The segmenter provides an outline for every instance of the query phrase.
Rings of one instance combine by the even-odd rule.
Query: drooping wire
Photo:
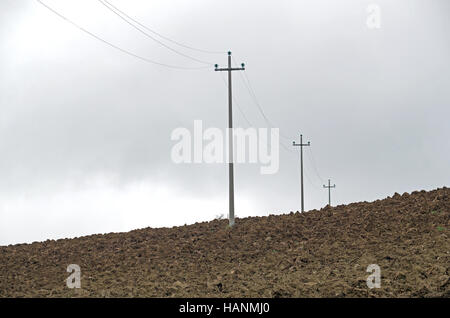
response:
[[[241,79],[244,84],[244,85],[257,108],[268,126],[274,128],[278,126],[276,125],[275,125],[269,120],[260,104],[252,85],[247,75],[247,71],[243,71],[244,75],[242,75],[239,71]],[[280,137],[290,141],[292,139],[291,138],[283,134],[279,131],[279,135]],[[233,61],[235,63],[234,58]]]
[[[224,54],[227,52],[225,51],[212,51],[196,48],[179,42],[171,39],[159,33],[138,21],[130,16],[129,15],[112,4],[107,0],[104,0],[109,6],[129,19],[143,28],[152,33],[167,41],[177,45],[184,48],[204,53],[211,54]]]
[[[303,173],[306,178],[306,179],[308,182],[312,187],[318,194],[322,192],[320,191],[323,190],[319,187],[314,183],[313,183],[309,177],[309,176],[305,169],[303,172]],[[300,152],[298,152],[297,160],[298,160],[297,164],[296,164],[299,180],[300,180],[301,175],[300,164],[298,164],[300,161]]]
[[[244,70],[244,76],[239,72],[244,83],[247,89],[258,109],[268,125],[271,127],[275,127],[272,123],[267,117],[264,112],[259,102],[255,92],[251,84],[246,72]],[[307,155],[313,167],[315,173],[322,183],[324,180],[320,175],[318,171],[317,166],[315,163],[314,157],[312,153],[311,147],[308,147],[310,152]],[[287,146],[279,139],[280,144],[284,150],[291,153],[296,151],[291,148]],[[315,183],[314,184],[304,170],[304,173],[311,185],[312,185],[317,189],[321,189]],[[279,136],[290,141],[291,139],[285,135],[279,132]],[[236,64],[234,60],[232,61]],[[244,78],[245,75],[245,80]]]
[[[251,83],[247,75],[247,72],[244,72],[244,76],[240,74],[243,81],[247,90],[252,98],[254,102],[264,119],[269,126],[274,127],[273,123],[269,119],[264,112],[259,102],[255,92]],[[306,178],[315,190],[321,190],[321,187],[317,186],[311,179],[305,169],[303,172]],[[316,174],[323,183],[323,179],[320,175],[317,168],[311,151],[312,164]],[[281,146],[288,152],[294,152],[296,151],[284,145],[280,139],[279,141]],[[292,140],[287,136],[280,133],[279,132],[279,136],[288,140]],[[298,157],[300,161],[300,156],[298,153]],[[300,169],[299,170],[300,173]]]
[[[197,67],[186,67],[167,64],[155,61],[139,55],[127,50],[120,47],[108,41],[103,39],[95,34],[82,27],[63,15],[46,4],[40,0],[35,0],[40,4],[59,17],[70,24],[97,40],[123,53],[148,63],[174,69],[191,70],[197,70],[209,68],[209,66]]]
[[[309,148],[308,154],[311,156],[308,156],[312,165],[314,169],[315,173],[317,176],[321,181],[321,182],[325,183],[324,179],[321,176],[317,168],[314,157],[313,153],[311,149],[311,147],[307,147]]]
[[[250,127],[256,127],[248,118],[245,114],[243,110],[238,102],[234,94],[233,97],[233,102],[238,108],[244,119]],[[294,152],[294,150],[285,145],[280,139],[279,142],[279,143],[282,149],[283,149],[287,152],[290,153]],[[223,79],[223,74],[221,74],[221,78],[225,86],[227,87],[227,84],[224,78]]]
[[[272,128],[278,128],[278,136],[287,140],[291,141],[292,139],[284,135],[280,132],[280,128],[279,128],[271,122],[265,114],[257,99],[256,95],[249,84],[251,83],[247,83],[240,71],[239,73],[243,82],[254,102],[264,119],[267,125]],[[291,152],[296,152],[288,146],[285,145],[280,138],[279,142],[283,149],[287,151],[288,153]],[[237,64],[236,63],[233,58],[233,62],[235,66]],[[246,75],[245,70],[244,73]]]
[[[245,80],[244,78],[240,72],[239,72],[247,89],[258,109],[268,125],[272,127],[274,127],[273,123],[271,122],[265,114],[259,102],[255,92],[248,77],[246,72],[244,70],[243,74],[244,72]],[[322,177],[321,177],[319,173],[313,157],[312,155],[312,151],[310,149],[311,153],[312,159],[310,157],[310,161],[312,161],[312,164],[315,172],[321,181],[324,182]],[[294,152],[296,151],[292,149],[283,144],[280,139],[280,145],[288,152]],[[288,136],[284,135],[280,132],[279,131],[279,136],[290,141],[291,140]],[[317,188],[315,184],[313,185]],[[311,181],[309,182],[313,184]]]
[[[306,170],[304,170],[304,174],[306,177],[309,183],[317,190],[321,190],[323,189],[319,187],[316,183],[312,182],[312,180],[309,176]]]
[[[238,107],[238,109],[243,117],[244,119],[250,127],[254,127],[251,122],[250,122],[245,114],[237,101],[236,97],[233,94],[233,100],[234,104]],[[227,86],[226,80],[222,77],[225,75],[221,74],[220,75],[221,78],[226,88]],[[220,73],[222,73],[221,71]]]
[[[102,5],[132,27],[147,37],[159,44],[173,52],[179,55],[197,62],[200,63],[208,65],[213,65],[213,63],[206,61],[201,60],[191,56],[172,48],[161,41],[152,36],[134,24],[127,19],[132,19],[127,17],[127,15],[116,9],[106,1],[100,0],[98,0]]]

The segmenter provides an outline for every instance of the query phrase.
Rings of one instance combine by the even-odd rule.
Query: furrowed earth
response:
[[[0,247],[0,297],[450,297],[450,210],[449,189],[444,187],[436,190],[407,193],[372,202],[362,202],[299,213],[237,219],[234,229],[228,229],[226,219],[172,228],[147,228],[124,233],[115,233]],[[81,269],[81,288],[69,289],[66,285],[66,279],[71,274],[66,271],[68,264],[78,264]],[[369,264],[378,264],[381,270],[381,288],[368,289],[366,281],[370,273],[366,271]]]

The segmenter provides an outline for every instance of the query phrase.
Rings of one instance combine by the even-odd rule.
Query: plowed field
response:
[[[226,219],[173,228],[142,229],[124,233],[115,233],[0,247],[0,297],[243,297],[450,297],[450,192],[447,187],[427,192],[423,191],[395,196],[373,202],[361,202],[302,213],[292,213],[283,215],[237,219],[235,228],[229,230]],[[78,264],[81,269],[81,289],[68,289],[65,279],[71,274],[66,271],[68,264]],[[378,264],[381,270],[381,288],[368,289],[366,280],[370,274],[366,271],[369,264]]]

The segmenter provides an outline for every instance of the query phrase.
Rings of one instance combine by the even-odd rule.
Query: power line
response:
[[[268,125],[271,127],[275,126],[269,119],[266,115],[260,104],[255,92],[247,75],[247,71],[243,71],[244,75],[243,77],[241,73],[241,78],[244,83],[246,88],[253,100],[258,109]],[[314,159],[312,155],[312,149],[311,152],[311,158],[309,155],[308,157],[311,162],[315,172],[321,181],[323,182],[323,177],[322,179],[319,173]],[[296,152],[284,144],[280,138],[279,142],[281,146],[286,152],[291,153]],[[316,189],[321,189],[317,185],[313,183],[306,173],[305,174],[308,180]],[[283,135],[279,130],[279,136],[285,139],[291,139],[285,135]],[[245,75],[245,80],[244,78]]]
[[[244,75],[240,74],[243,82],[244,82],[246,88],[253,100],[258,109],[268,125],[271,127],[275,126],[269,119],[266,115],[260,104],[249,78],[246,71],[243,71]],[[316,174],[323,183],[323,179],[324,180],[320,175],[317,168],[311,148],[310,147],[311,156],[307,156],[312,163],[312,165]],[[289,148],[280,140],[280,145],[288,152],[293,152],[295,151]],[[279,136],[285,139],[290,140],[290,138],[280,132],[279,131]],[[318,190],[320,188],[318,187],[309,180],[311,184],[315,186]],[[245,80],[244,78],[245,75]]]
[[[265,114],[259,103],[257,98],[256,95],[244,78],[244,77],[241,73],[240,75],[242,80],[244,84],[244,85],[253,101],[258,108],[262,116],[268,125],[268,126],[273,127],[276,125],[272,125],[272,124]],[[246,74],[244,73],[247,79],[248,78]]]
[[[312,150],[312,148],[309,148],[308,157],[314,169],[315,173],[322,183],[325,180],[321,177],[316,165]]]
[[[267,117],[264,112],[257,99],[256,95],[252,89],[247,83],[241,73],[240,75],[242,80],[246,88],[258,109],[266,122],[267,125],[272,128],[277,128],[275,124],[274,126]],[[279,141],[279,142],[283,149],[287,151],[288,152],[294,152],[280,140]],[[286,136],[282,134],[278,130],[278,136],[279,136],[288,140],[291,140]],[[246,77],[248,78],[246,74],[246,72],[243,72]]]
[[[167,64],[155,61],[142,56],[136,54],[132,52],[122,48],[108,41],[103,39],[95,34],[82,27],[74,22],[44,3],[40,0],[35,0],[40,4],[59,17],[88,35],[101,42],[123,53],[136,58],[145,62],[174,69],[192,70],[196,70],[209,68],[209,66],[199,67],[186,67]]]
[[[213,63],[201,60],[183,53],[169,46],[157,39],[152,36],[138,27],[134,24],[127,20],[128,16],[117,9],[113,6],[109,4],[109,2],[101,0],[98,0],[101,4],[129,25],[143,34],[147,37],[161,45],[166,48],[179,55],[200,63],[208,65],[213,65]]]
[[[225,51],[212,51],[196,48],[179,42],[171,39],[153,30],[152,29],[133,18],[106,0],[103,1],[107,3],[107,4],[125,16],[129,19],[142,27],[148,31],[156,35],[165,40],[182,47],[192,50],[204,53],[211,54],[223,54],[227,52]]]
[[[278,125],[274,125],[269,119],[266,115],[261,105],[260,104],[252,85],[247,75],[247,72],[243,72],[244,74],[245,75],[240,74],[241,76],[242,81],[243,81],[246,88],[249,93],[249,94],[257,107],[260,113],[266,122],[268,126],[272,127],[276,127]],[[290,138],[280,132],[279,133],[280,137],[287,139],[285,140],[290,140]]]
[[[264,119],[266,123],[269,127],[275,128],[278,125],[275,125],[269,120],[260,104],[255,92],[251,84],[246,72],[244,72],[244,77],[241,73],[240,75],[242,80],[250,96],[257,107],[257,108]],[[290,138],[279,131],[278,134],[281,138],[283,138],[287,140],[290,140]],[[285,148],[289,151],[291,150],[287,147]]]
[[[307,169],[306,171],[305,169],[304,174],[306,177],[306,178],[311,186],[314,186],[312,187],[316,190],[321,190],[321,189],[316,183],[312,182],[312,179],[310,178],[308,172],[307,174]]]
[[[238,109],[246,122],[247,122],[250,127],[254,127],[254,125],[250,122],[245,114],[237,101],[237,100],[234,95],[232,97],[234,102],[238,108]],[[220,78],[221,76],[222,81],[227,88],[227,84],[225,78],[224,80],[222,72]]]
[[[304,170],[304,175],[306,178],[306,179],[308,182],[317,193],[322,189],[314,183],[313,183],[308,174],[306,170]],[[300,177],[301,172],[300,167],[300,165],[296,164],[295,164]],[[300,152],[298,152],[296,157],[300,162]]]
[[[264,118],[269,127],[276,128],[278,128],[278,136],[286,140],[290,140],[291,139],[287,136],[281,133],[281,128],[279,127],[275,127],[278,125],[275,125],[268,119],[259,103],[257,102],[256,95],[254,95],[254,93],[251,94],[255,96],[255,103],[257,106],[257,107],[261,114]],[[289,152],[293,153],[294,151],[284,144],[281,139],[279,141],[283,148],[288,152]],[[243,73],[246,75],[246,72]]]
[[[234,94],[232,97],[234,102],[238,108],[244,119],[248,124],[251,127],[256,127],[248,118],[245,114],[243,110],[240,106]],[[282,149],[283,149],[287,152],[292,154],[292,153],[296,152],[287,146],[280,140],[279,139],[279,143]],[[222,75],[221,77],[224,84],[225,85],[227,85],[225,80]]]
[[[268,125],[268,126],[272,127],[276,127],[278,125],[275,125],[269,120],[261,106],[251,85],[249,81],[248,82],[248,77],[246,73],[244,71],[244,75],[241,74],[241,78],[246,88],[254,102],[258,109],[260,113]],[[244,77],[245,74],[245,79]]]

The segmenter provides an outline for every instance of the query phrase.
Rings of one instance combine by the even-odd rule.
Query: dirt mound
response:
[[[29,244],[0,247],[0,297],[34,296],[43,297],[337,297],[450,297],[450,211],[449,188],[401,194],[371,203],[363,202],[286,215],[237,219],[235,228],[229,229],[225,220],[218,220],[181,227],[137,230],[126,233],[115,233]],[[68,264],[78,264],[81,269],[81,289],[69,289],[66,285]],[[366,284],[369,264],[378,264],[381,270],[381,288],[369,289]]]

